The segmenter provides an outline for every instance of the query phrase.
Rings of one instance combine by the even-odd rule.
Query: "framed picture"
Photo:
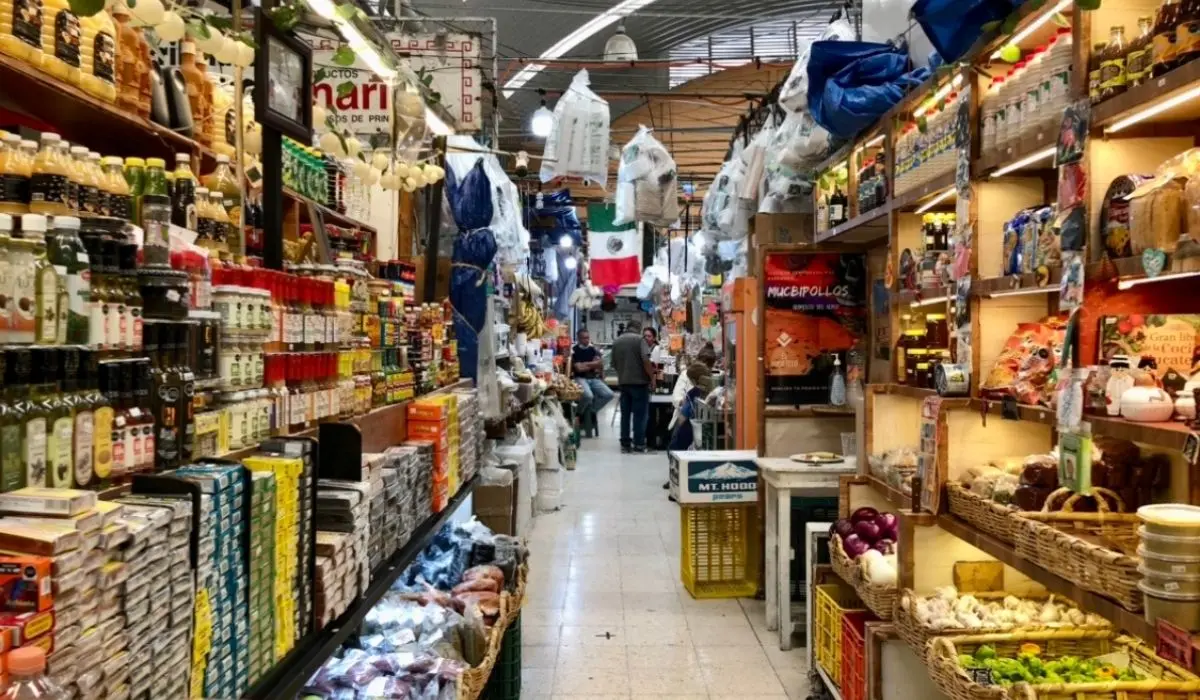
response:
[[[311,48],[299,38],[279,31],[261,9],[257,12],[255,37],[259,47],[255,62],[254,88],[255,118],[260,124],[273,128],[303,144],[311,141],[312,67]]]

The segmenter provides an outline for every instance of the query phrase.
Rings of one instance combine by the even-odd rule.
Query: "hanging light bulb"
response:
[[[577,260],[575,256],[572,256],[565,259],[563,263],[565,268],[568,270],[572,270],[576,269],[577,265]]]
[[[617,25],[616,33],[607,40],[604,49],[604,60],[610,62],[619,62],[636,61],[638,57],[637,47],[631,38],[626,34],[624,23]]]
[[[573,238],[568,234],[564,234],[559,241],[559,246],[563,248],[568,249],[572,248],[574,243]]]
[[[542,97],[539,108],[533,114],[530,125],[532,133],[539,138],[547,138],[552,132],[555,125],[555,120],[554,113],[547,107],[544,90],[538,90]]]
[[[515,166],[516,172],[519,177],[524,177],[528,174],[529,168],[529,155],[527,151],[522,150],[517,152],[516,157],[516,162]]]

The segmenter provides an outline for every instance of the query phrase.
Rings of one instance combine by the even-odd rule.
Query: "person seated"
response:
[[[696,446],[696,438],[692,420],[696,416],[697,406],[712,391],[714,384],[710,365],[698,361],[689,366],[687,371],[680,379],[687,379],[692,386],[686,392],[681,403],[677,408],[672,420],[671,436],[668,451],[693,450]],[[669,482],[663,485],[663,489],[669,489]],[[674,501],[673,496],[668,499]]]
[[[603,379],[603,361],[601,351],[590,343],[590,334],[588,330],[582,329],[577,332],[577,343],[572,349],[572,370],[573,378],[583,393],[577,404],[585,426],[596,426],[595,416],[613,399],[614,394]]]

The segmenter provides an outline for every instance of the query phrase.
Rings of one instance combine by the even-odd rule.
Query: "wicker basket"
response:
[[[958,482],[948,482],[946,486],[950,513],[973,525],[979,530],[1010,544],[1014,543],[1014,522],[1012,518],[1013,509],[977,495]]]
[[[933,638],[926,648],[926,658],[931,678],[947,697],[957,700],[1200,700],[1200,678],[1183,668],[1156,656],[1152,649],[1138,640],[1109,631],[1085,630],[1043,631]],[[1041,658],[1050,660],[1069,655],[1087,658],[1118,651],[1128,653],[1133,666],[1149,678],[1139,681],[1118,681],[1090,683],[1030,684],[1018,683],[1008,687],[985,685],[974,682],[967,671],[958,667],[959,654],[972,654],[983,644],[993,645],[999,657],[1015,657],[1023,643],[1034,643],[1042,648]]]
[[[528,565],[524,563],[519,570],[517,585],[513,593],[503,592],[500,601],[500,612],[489,634],[488,651],[480,665],[465,670],[460,677],[456,696],[457,700],[476,700],[484,691],[501,650],[503,639],[508,627],[516,621],[521,611],[525,594]]]
[[[835,535],[831,537],[829,547],[832,567],[835,573],[853,588],[865,605],[881,620],[887,621],[892,619],[897,597],[897,587],[885,587],[867,583],[863,578],[860,566],[845,553],[841,544],[841,538]]]
[[[1061,512],[1029,512],[1013,513],[1015,551],[1021,556],[1089,591],[1111,598],[1129,611],[1140,612],[1143,606],[1143,595],[1137,586],[1142,576],[1138,571],[1140,560],[1135,554],[1139,538],[1136,533],[1141,521],[1135,514],[1114,513],[1102,508],[1100,512],[1076,513],[1071,510],[1078,496],[1067,499]],[[1084,539],[1080,536],[1102,537],[1118,550]],[[1105,499],[1096,499],[1102,505]]]
[[[950,636],[960,636],[1012,632],[1016,630],[984,629],[945,629],[937,630],[919,622],[916,615],[916,602],[919,597],[910,589],[905,589],[900,593],[895,610],[894,624],[901,638],[920,656],[924,656],[927,644],[933,637]],[[1001,600],[1010,594],[1006,592],[976,592],[971,594],[981,600]],[[1106,621],[1102,626],[1061,626],[1054,629],[1075,630],[1086,629],[1107,630],[1111,627]],[[1018,629],[1025,631],[1035,631],[1049,629],[1045,624],[1033,623]],[[1055,601],[1077,608],[1077,604],[1066,598],[1059,596],[1054,596]],[[1045,601],[1051,596],[1020,596],[1024,599]]]

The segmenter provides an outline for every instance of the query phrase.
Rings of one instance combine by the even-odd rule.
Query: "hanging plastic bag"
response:
[[[613,223],[619,225],[640,221],[662,227],[672,226],[677,220],[679,212],[675,161],[665,147],[651,135],[651,130],[641,125],[639,130],[622,151],[616,190],[616,215]]]
[[[798,58],[791,70],[788,78],[780,90],[778,102],[782,107],[791,112],[807,111],[808,77],[808,64],[813,42],[812,40],[805,40],[801,45]],[[845,18],[839,18],[828,25],[820,37],[819,41],[852,41],[856,39],[855,29]]]
[[[1001,21],[1010,15],[1021,3],[1014,0],[916,0],[911,9],[911,15],[922,28],[940,57],[946,62],[952,62],[962,57],[982,34],[984,24]]]
[[[931,73],[925,68],[909,71],[906,51],[890,44],[853,41],[820,41],[814,43],[808,66],[809,81],[808,106],[814,120],[836,137],[850,139],[872,124],[895,105],[908,92],[921,84]]]
[[[482,163],[477,163],[460,182],[452,170],[447,170],[446,188],[454,220],[461,231],[454,241],[450,286],[450,299],[454,312],[454,320],[462,377],[478,377],[478,360],[479,354],[478,335],[484,327],[487,313],[487,270],[496,254],[497,245],[491,230],[487,227],[493,216],[489,181]]]
[[[555,125],[546,141],[540,175],[542,182],[548,182],[558,177],[577,177],[592,181],[602,188],[607,186],[610,128],[609,104],[590,89],[588,71],[582,70],[575,75],[570,86],[559,100],[554,109]]]

